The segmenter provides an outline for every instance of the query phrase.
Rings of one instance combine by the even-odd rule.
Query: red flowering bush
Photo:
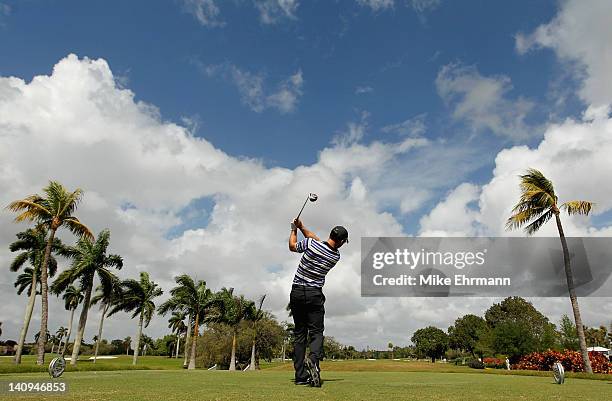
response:
[[[487,368],[497,368],[501,369],[506,367],[505,364],[505,360],[498,358],[489,357],[485,357],[484,359],[483,357],[483,362]]]
[[[580,352],[570,350],[558,351],[548,350],[544,352],[536,352],[523,356],[518,363],[513,366],[514,369],[531,370],[538,370],[547,371],[552,369],[552,365],[557,361],[561,362],[566,371],[580,372],[584,371],[583,361]],[[592,367],[593,373],[612,373],[612,365],[605,356],[600,353],[589,352],[589,358]]]

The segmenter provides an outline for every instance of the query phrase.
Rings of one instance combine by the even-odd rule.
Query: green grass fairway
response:
[[[93,401],[152,400],[168,401],[201,400],[370,400],[390,401],[395,400],[497,400],[580,400],[584,401],[612,399],[612,382],[601,380],[568,379],[564,385],[555,385],[550,377],[478,374],[462,373],[332,371],[324,372],[324,387],[318,388],[295,386],[292,382],[292,372],[283,370],[268,369],[254,372],[202,371],[167,370],[163,371],[125,371],[73,372],[65,373],[61,380],[65,380],[69,387],[68,393],[60,395],[11,395],[4,400],[89,400]],[[10,374],[0,376],[0,381],[41,380],[50,380],[48,376],[38,373]]]

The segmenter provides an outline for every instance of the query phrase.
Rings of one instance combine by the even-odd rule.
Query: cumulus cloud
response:
[[[220,20],[220,9],[214,0],[183,0],[183,5],[185,10],[193,15],[201,25],[209,27],[221,27],[225,25],[224,21]]]
[[[514,100],[508,99],[508,95],[512,88],[510,77],[504,75],[488,77],[481,75],[475,66],[465,66],[457,64],[448,64],[441,68],[435,82],[438,93],[448,106],[452,108],[452,118],[466,122],[475,131],[489,131],[497,135],[505,136],[514,139],[526,139],[533,129],[526,124],[525,119],[534,106],[533,102],[521,97]]]
[[[612,201],[609,196],[609,187],[604,185],[612,174],[612,162],[609,156],[612,151],[612,120],[609,116],[609,110],[598,108],[590,108],[582,121],[569,119],[562,123],[549,125],[542,140],[536,147],[514,146],[503,150],[497,154],[492,178],[481,187],[467,182],[460,184],[432,209],[430,213],[420,220],[420,236],[524,236],[523,231],[505,231],[505,223],[519,197],[519,176],[529,167],[540,169],[554,183],[556,192],[561,202],[572,200],[589,200],[597,203],[592,217],[562,215],[565,234],[569,236],[612,236],[612,227],[608,221],[598,222],[598,217],[612,210]],[[586,325],[606,324],[612,311],[612,306],[606,298],[581,298],[582,315]],[[562,314],[572,314],[567,299],[534,299],[533,304],[548,315],[554,322],[558,322]],[[558,237],[556,225],[551,221],[540,229],[536,236]]]
[[[478,199],[480,188],[474,184],[468,183],[462,183],[450,192],[441,202],[437,204],[429,214],[421,218],[420,223],[420,235],[428,237],[437,237],[441,236],[460,237],[475,236],[474,224],[477,217],[477,212],[469,205]]]
[[[612,82],[609,78],[609,73],[612,69],[612,24],[610,24],[610,16],[612,12],[612,2],[605,0],[595,0],[586,2],[577,0],[560,1],[560,8],[556,16],[548,23],[539,26],[531,33],[520,33],[516,35],[516,47],[518,52],[522,54],[537,48],[550,48],[581,83],[579,94],[582,100],[588,105],[600,106],[612,103]]]
[[[253,73],[242,69],[230,63],[205,66],[200,65],[200,68],[209,76],[213,76],[220,75],[229,80],[235,85],[240,94],[242,102],[255,112],[260,113],[269,108],[274,108],[283,113],[290,113],[294,111],[302,94],[302,89],[304,82],[302,71],[300,70],[286,79],[279,82],[273,91],[268,89],[263,74]]]
[[[284,18],[296,19],[296,13],[299,3],[297,0],[254,0],[254,3],[260,14],[260,21],[265,24],[273,24]]]
[[[56,63],[51,74],[34,77],[30,83],[16,77],[0,77],[0,205],[39,191],[51,177],[71,188],[82,187],[86,195],[76,214],[97,233],[105,228],[111,229],[111,252],[123,255],[126,264],[119,274],[124,279],[145,270],[167,291],[173,286],[173,276],[184,273],[206,280],[211,289],[230,286],[252,298],[268,293],[268,307],[281,319],[288,319],[284,309],[298,258],[287,250],[288,223],[297,211],[305,193],[316,192],[320,201],[302,215],[309,228],[323,236],[337,223],[347,226],[353,238],[368,235],[404,235],[403,227],[385,208],[386,203],[397,204],[407,198],[405,209],[413,209],[423,190],[459,180],[455,150],[421,138],[407,137],[392,141],[376,141],[366,144],[356,140],[323,148],[315,164],[288,169],[279,167],[269,168],[256,160],[233,157],[192,133],[191,122],[185,126],[162,120],[155,106],[135,100],[134,93],[118,84],[106,61],[69,56]],[[360,298],[360,252],[358,240],[342,249],[342,262],[330,274],[326,288],[328,303],[328,333],[349,344],[383,346],[389,339],[406,344],[408,334],[419,320],[401,321],[400,299],[380,301]],[[25,300],[15,295],[12,285],[15,275],[0,275],[1,309],[5,337],[17,337]],[[14,216],[4,209],[0,213],[0,263],[6,265],[13,256],[7,248],[16,233],[28,226],[11,223]],[[108,320],[106,336],[118,339],[134,333],[136,324],[123,314]],[[59,301],[51,296],[50,328],[66,324],[67,315]],[[166,333],[166,320],[156,316],[146,334],[156,336]],[[435,157],[441,157],[439,165],[422,175],[417,172]],[[93,311],[85,336],[90,339],[95,330],[96,315]],[[345,331],[365,323],[371,324],[371,329]],[[430,311],[436,320],[450,311]],[[65,231],[61,235],[68,242],[75,240]],[[379,330],[385,332],[385,339],[376,336]],[[31,327],[37,327],[37,312]]]

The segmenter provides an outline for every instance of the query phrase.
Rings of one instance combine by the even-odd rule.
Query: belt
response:
[[[295,289],[312,289],[321,290],[322,292],[322,287],[310,286],[303,285],[299,284],[292,284],[292,288]]]

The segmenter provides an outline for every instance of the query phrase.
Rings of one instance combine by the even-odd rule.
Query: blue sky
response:
[[[79,1],[6,2],[12,9],[2,28],[0,73],[29,79],[34,75],[50,73],[50,66],[69,53],[107,60],[115,74],[127,78],[126,85],[136,93],[137,98],[156,105],[166,119],[180,122],[182,117],[196,118],[200,123],[197,133],[228,153],[263,159],[267,164],[290,167],[315,161],[319,150],[350,121],[358,120],[362,110],[370,113],[370,126],[365,141],[381,136],[380,128],[425,113],[429,136],[459,136],[464,128],[447,122],[448,110],[436,92],[434,81],[441,67],[453,61],[476,66],[482,75],[503,74],[511,78],[513,87],[510,97],[525,96],[539,101],[545,98],[550,83],[555,67],[552,52],[541,52],[523,56],[515,52],[514,35],[521,31],[529,31],[552,16],[556,9],[555,1],[493,2],[482,1],[442,2],[438,7],[420,14],[400,1],[394,8],[375,11],[354,1],[316,1],[300,3],[294,18],[282,18],[272,25],[260,22],[258,10],[247,1],[219,1],[220,19],[226,24],[221,27],[205,27],[178,1],[83,2]],[[263,76],[265,90],[273,91],[276,85],[299,70],[303,75],[302,94],[292,112],[282,113],[273,108],[255,112],[241,102],[238,90],[226,78],[207,76],[198,66],[223,64],[232,64],[244,71]],[[371,92],[356,94],[358,88],[371,88]]]
[[[370,235],[487,236],[524,235],[506,232],[503,225],[518,195],[517,175],[529,166],[541,169],[555,182],[561,199],[584,198],[598,203],[593,218],[563,217],[568,234],[611,236],[612,197],[604,184],[612,174],[612,121],[609,117],[612,100],[612,30],[609,23],[612,6],[607,0],[592,0],[588,8],[579,0],[498,1],[404,0],[315,0],[22,1],[0,0],[0,204],[40,190],[51,178],[86,191],[79,217],[96,231],[111,228],[113,250],[126,258],[125,278],[145,269],[168,290],[179,272],[205,277],[212,289],[230,285],[254,299],[265,291],[270,309],[284,320],[285,294],[295,271],[296,258],[286,250],[287,225],[308,192],[317,192],[320,200],[304,212],[307,225],[320,233],[339,223],[348,226],[352,239]],[[343,249],[343,263],[327,284],[331,335],[360,346],[406,342],[406,333],[428,324],[449,325],[459,313],[482,313],[490,300],[467,300],[460,307],[444,300],[366,300],[359,296],[359,240]],[[13,215],[0,211],[0,264],[13,257],[6,247],[20,227],[9,224]],[[609,303],[584,300],[587,324],[600,325],[610,314]],[[537,304],[555,320],[569,311],[566,299]],[[22,312],[0,308],[0,313],[17,328]],[[0,292],[12,294],[12,276],[0,276]],[[133,334],[123,324],[108,322],[116,336]],[[153,321],[153,335],[165,333],[165,322]],[[556,235],[554,224],[548,224],[541,235]],[[397,314],[408,308],[414,313],[409,321]],[[55,303],[52,320],[61,315],[61,304]],[[235,248],[236,237],[248,244]]]
[[[181,123],[186,118],[197,123],[195,133],[231,155],[260,159],[268,166],[294,167],[315,162],[321,149],[329,145],[333,137],[346,130],[348,122],[359,122],[367,114],[367,128],[362,139],[364,143],[391,136],[382,128],[420,116],[426,127],[424,135],[429,138],[445,138],[460,142],[473,141],[474,129],[449,118],[449,109],[436,90],[435,80],[441,68],[451,63],[475,67],[482,76],[504,75],[511,80],[510,100],[523,96],[543,106],[557,68],[552,52],[537,52],[520,56],[515,49],[515,34],[527,32],[553,16],[557,8],[556,1],[490,2],[486,1],[432,2],[430,7],[420,12],[408,2],[398,1],[393,7],[377,9],[354,1],[321,1],[301,2],[290,17],[280,17],[272,23],[263,23],[258,9],[249,1],[217,1],[219,24],[206,25],[199,20],[186,1],[114,1],[47,1],[3,2],[11,8],[2,28],[0,73],[30,80],[34,75],[49,74],[50,66],[69,53],[95,58],[104,58],[124,85],[135,93],[137,99],[157,106],[164,119]],[[288,112],[271,107],[255,110],[244,102],[228,71],[231,67],[260,78],[264,95],[272,93],[292,75],[301,72],[303,83],[294,105]],[[510,142],[505,138],[478,138],[482,167],[466,169],[457,179],[483,182],[489,179],[494,155]],[[550,118],[547,105],[531,110],[529,123],[534,127]],[[540,139],[538,128],[522,141],[532,145]],[[410,231],[415,230],[415,218],[401,217]],[[206,74],[205,69],[210,66],[221,66],[215,74]],[[565,107],[562,116],[576,112],[577,108]],[[440,197],[450,188],[441,187],[437,192]]]

